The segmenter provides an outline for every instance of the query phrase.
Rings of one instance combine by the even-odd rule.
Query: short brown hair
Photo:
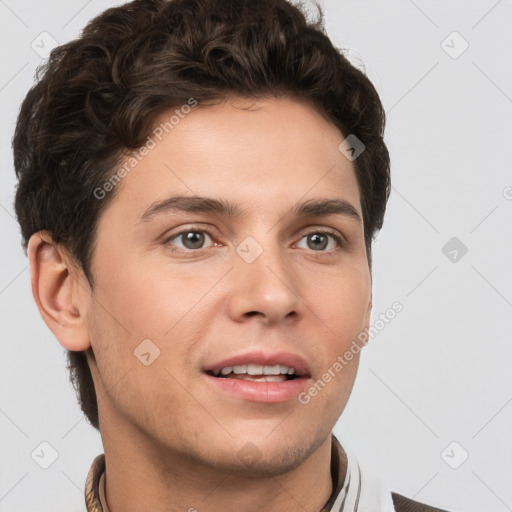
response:
[[[317,4],[318,18],[311,22],[302,7],[282,0],[137,0],[108,10],[89,22],[79,38],[54,49],[22,104],[13,141],[15,170],[19,180],[15,201],[15,210],[20,224],[25,252],[31,235],[40,230],[49,230],[55,244],[62,244],[80,266],[93,290],[94,284],[91,267],[99,216],[115,195],[115,190],[100,201],[92,192],[110,177],[126,152],[140,147],[152,129],[157,117],[193,97],[199,104],[232,95],[257,98],[271,95],[292,97],[307,101],[337,126],[345,136],[355,135],[366,147],[354,162],[361,198],[366,250],[371,270],[371,244],[376,232],[381,229],[390,189],[390,160],[384,140],[385,112],[375,89],[364,73],[350,63],[341,50],[334,47],[324,30],[322,9]],[[68,351],[70,376],[85,417],[99,430],[97,400],[86,354],[94,355],[90,349],[78,352]]]

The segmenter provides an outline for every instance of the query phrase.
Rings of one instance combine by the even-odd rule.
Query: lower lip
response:
[[[240,399],[247,401],[267,403],[278,403],[296,399],[298,395],[307,389],[310,379],[308,378],[298,378],[281,382],[259,382],[230,378],[219,378],[204,374],[212,384],[222,391],[230,394]]]

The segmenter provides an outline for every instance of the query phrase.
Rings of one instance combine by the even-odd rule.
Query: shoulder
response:
[[[393,492],[392,497],[394,505],[396,512],[448,512],[448,511],[421,503],[413,500],[404,496]]]

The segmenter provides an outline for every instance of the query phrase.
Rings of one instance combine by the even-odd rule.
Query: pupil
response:
[[[327,245],[327,237],[324,235],[316,234],[312,234],[310,240],[313,241],[317,241],[323,239],[323,243],[322,243],[319,245],[317,245],[309,248],[318,249],[324,249]]]

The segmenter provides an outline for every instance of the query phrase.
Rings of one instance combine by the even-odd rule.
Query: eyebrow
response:
[[[246,214],[246,210],[242,209],[239,205],[213,198],[193,196],[174,196],[151,204],[140,217],[140,222],[148,222],[157,216],[172,212],[213,213],[229,217],[241,217]],[[317,217],[334,214],[346,216],[355,220],[361,223],[361,216],[353,205],[344,199],[313,199],[296,206],[292,209],[292,213],[299,217]]]

